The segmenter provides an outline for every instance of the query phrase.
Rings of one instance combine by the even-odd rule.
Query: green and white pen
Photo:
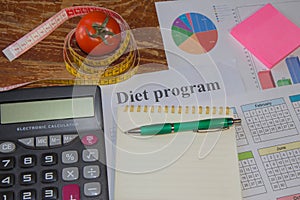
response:
[[[184,122],[170,123],[166,123],[149,125],[141,126],[142,127],[132,129],[126,132],[126,134],[133,134],[145,136],[150,135],[158,135],[171,133],[187,131],[204,132],[221,130],[230,128],[233,124],[239,124],[241,123],[241,119],[228,118],[214,118],[210,119],[205,119],[197,121]]]

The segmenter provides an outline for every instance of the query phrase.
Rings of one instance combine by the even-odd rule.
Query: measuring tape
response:
[[[4,55],[11,61],[17,58],[52,33],[57,28],[69,19],[76,17],[85,15],[90,12],[95,11],[100,11],[105,13],[116,20],[120,26],[121,32],[121,42],[118,49],[108,55],[100,57],[93,57],[83,54],[78,47],[74,36],[75,32],[75,29],[70,32],[66,37],[64,42],[63,57],[67,71],[80,80],[65,80],[67,79],[55,80],[47,79],[14,85],[20,87],[38,82],[42,82],[64,84],[94,84],[101,85],[114,84],[126,80],[136,73],[139,63],[140,56],[132,33],[126,21],[117,13],[111,10],[105,8],[92,6],[77,6],[63,9],[43,23],[3,50]],[[12,86],[7,89],[13,89],[16,87]],[[0,91],[4,91],[4,88],[0,88]]]

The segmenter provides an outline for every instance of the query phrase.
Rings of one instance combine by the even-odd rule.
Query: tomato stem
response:
[[[114,36],[115,34],[112,32],[106,29],[107,24],[109,20],[109,18],[107,15],[103,23],[100,25],[96,23],[94,23],[92,24],[92,28],[95,29],[96,33],[92,34],[89,32],[87,28],[86,29],[87,34],[92,38],[96,38],[99,37],[106,45],[110,45],[106,39],[105,36],[108,35]]]

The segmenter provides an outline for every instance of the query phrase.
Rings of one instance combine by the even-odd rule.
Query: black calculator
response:
[[[57,87],[34,88],[22,89],[0,93],[0,200],[108,200],[109,198],[104,134],[103,119],[100,88],[96,86],[59,86]]]

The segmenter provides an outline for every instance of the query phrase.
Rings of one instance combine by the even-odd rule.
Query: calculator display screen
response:
[[[30,101],[26,102],[6,103],[0,104],[1,116],[1,124],[19,123],[26,122],[43,121],[50,120],[69,119],[73,118],[94,117],[94,97],[80,97],[76,98],[60,99],[52,100]]]

